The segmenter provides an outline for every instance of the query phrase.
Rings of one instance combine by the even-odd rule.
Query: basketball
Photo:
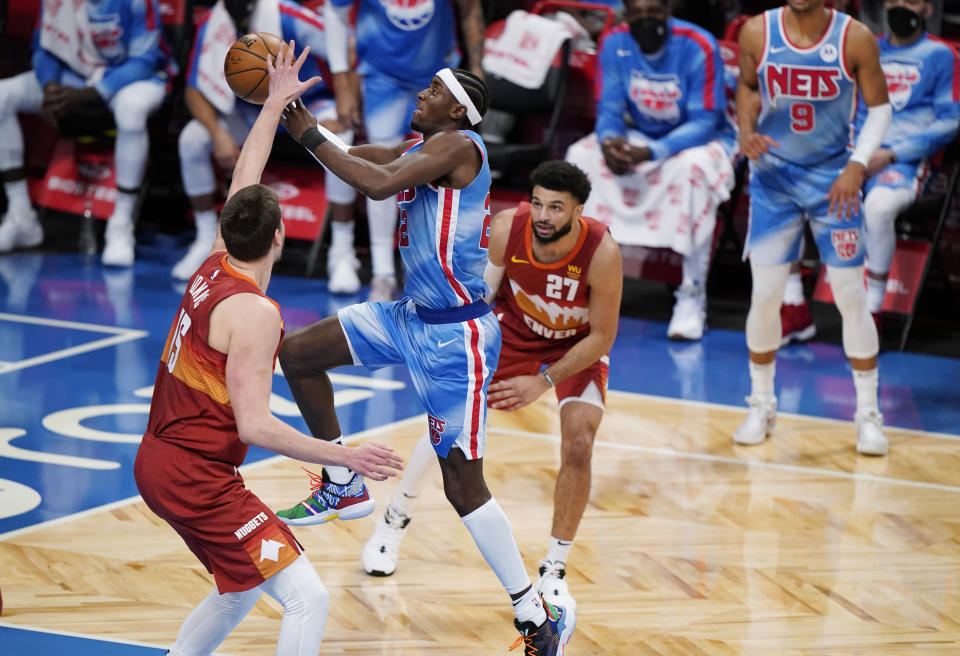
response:
[[[241,99],[254,104],[264,104],[268,94],[268,74],[266,58],[268,54],[275,60],[282,39],[270,33],[258,32],[242,36],[231,46],[224,60],[224,76],[232,91]]]

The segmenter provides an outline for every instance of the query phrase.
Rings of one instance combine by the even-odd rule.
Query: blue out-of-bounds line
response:
[[[32,627],[21,627],[0,621],[0,652],[5,656],[35,656],[39,654],[53,656],[161,656],[166,653],[167,648],[138,642],[96,638],[69,632],[62,632]]]

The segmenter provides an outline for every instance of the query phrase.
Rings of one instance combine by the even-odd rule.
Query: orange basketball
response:
[[[282,39],[272,34],[263,32],[258,32],[241,36],[229,49],[224,62],[224,75],[229,86],[238,97],[253,104],[264,104],[268,94],[268,75],[266,58],[268,54],[275,60]]]

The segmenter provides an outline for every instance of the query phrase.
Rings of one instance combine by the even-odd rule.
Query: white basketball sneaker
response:
[[[746,398],[748,405],[748,413],[746,418],[734,433],[734,440],[737,444],[746,445],[754,445],[762,443],[770,434],[775,426],[777,402],[776,398],[762,399],[751,396]]]
[[[877,456],[885,456],[888,452],[888,441],[882,430],[882,414],[875,410],[864,412],[856,412],[855,417],[858,437],[856,447],[859,454]]]
[[[682,287],[675,292],[676,300],[667,332],[669,338],[675,340],[696,341],[701,339],[705,331],[705,320],[706,316],[705,305],[706,301],[704,292],[686,287]]]
[[[0,225],[0,253],[5,253],[21,248],[30,248],[40,245],[43,240],[43,229],[32,206],[28,211],[19,213],[8,212]]]
[[[389,576],[393,574],[396,568],[398,556],[398,547],[412,518],[398,511],[390,504],[376,524],[374,533],[364,546],[362,553],[362,564],[365,572],[373,576]]]
[[[104,266],[129,267],[134,264],[135,254],[135,247],[134,224],[129,221],[119,221],[112,216],[108,221],[104,236],[105,240],[101,261]]]
[[[209,255],[216,237],[216,232],[211,235],[202,235],[198,233],[195,239],[188,249],[185,255],[175,265],[172,270],[171,274],[174,279],[182,281],[189,280],[192,275],[203,263]]]
[[[335,253],[331,251],[328,257],[328,289],[329,293],[349,295],[357,293],[360,289],[361,283],[357,271],[360,263],[352,252]]]
[[[565,564],[557,561],[552,561],[544,559],[539,562],[539,578],[536,586],[543,599],[554,605],[560,605],[566,607],[575,606],[575,602],[570,593],[565,579]]]

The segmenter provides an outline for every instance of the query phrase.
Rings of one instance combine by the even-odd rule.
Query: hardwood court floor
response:
[[[960,653],[960,472],[955,438],[890,428],[892,458],[869,459],[856,456],[851,423],[782,414],[773,439],[756,448],[733,447],[729,436],[744,414],[740,409],[613,392],[594,453],[592,496],[570,559],[568,579],[579,605],[579,624],[567,654],[698,654],[871,655]],[[515,636],[506,595],[477,552],[467,532],[443,498],[437,469],[404,540],[397,574],[386,579],[365,576],[358,555],[377,517],[294,530],[333,596],[322,654],[403,655],[504,654]],[[186,614],[210,589],[213,583],[176,535],[136,499],[107,510],[21,532],[0,543],[5,623],[169,646]],[[554,472],[559,458],[556,404],[550,399],[515,414],[491,413],[486,471],[489,485],[510,519],[530,573],[544,552],[550,526]],[[284,507],[303,496],[306,480],[296,463],[275,458],[244,471],[247,482],[271,507]],[[273,600],[264,597],[218,652],[233,655],[273,654],[281,612]],[[367,432],[408,454],[425,424],[421,417]],[[396,483],[372,484],[380,511]]]

